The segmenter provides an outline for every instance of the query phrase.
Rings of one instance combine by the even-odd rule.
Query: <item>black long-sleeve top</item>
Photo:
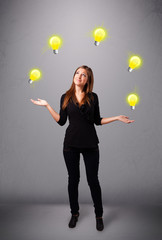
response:
[[[65,146],[81,148],[90,148],[95,147],[98,145],[99,141],[95,128],[94,124],[99,125],[101,125],[101,121],[102,119],[100,116],[99,104],[98,97],[96,93],[92,92],[93,98],[95,99],[90,101],[91,105],[90,107],[88,104],[89,103],[83,104],[79,107],[78,103],[76,104],[72,101],[69,102],[67,106],[63,111],[62,106],[66,94],[61,95],[60,106],[60,118],[58,122],[57,123],[61,126],[63,126],[66,122],[68,116],[69,122],[69,126],[67,127],[64,139],[64,144]]]

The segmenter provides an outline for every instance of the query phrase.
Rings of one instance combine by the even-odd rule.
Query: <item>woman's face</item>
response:
[[[83,86],[87,83],[88,79],[88,75],[86,70],[82,68],[79,68],[76,72],[74,76],[74,79],[73,80],[75,84],[76,85],[80,87],[85,87]]]

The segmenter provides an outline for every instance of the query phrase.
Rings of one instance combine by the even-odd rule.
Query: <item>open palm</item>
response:
[[[119,121],[121,121],[125,123],[130,123],[134,122],[134,120],[130,120],[129,117],[122,115],[119,116]]]
[[[47,104],[48,104],[46,100],[41,99],[37,98],[39,99],[37,101],[32,99],[30,99],[31,101],[32,102],[37,105],[42,106],[47,106]]]

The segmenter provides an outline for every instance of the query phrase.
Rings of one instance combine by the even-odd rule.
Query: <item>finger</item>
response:
[[[135,121],[134,120],[131,120],[127,123],[131,123]]]
[[[32,100],[33,103],[35,104],[39,104],[39,101]]]

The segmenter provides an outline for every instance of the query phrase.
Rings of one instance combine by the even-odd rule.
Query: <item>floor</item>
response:
[[[71,229],[67,226],[70,219],[69,205],[35,204],[29,205],[0,205],[0,239],[4,240],[78,240],[86,239],[87,240],[151,240],[162,240],[162,207],[148,207],[112,206],[104,205],[104,230],[100,232],[96,230],[95,221],[95,217],[92,205],[84,204],[80,204],[80,216],[76,228]]]

